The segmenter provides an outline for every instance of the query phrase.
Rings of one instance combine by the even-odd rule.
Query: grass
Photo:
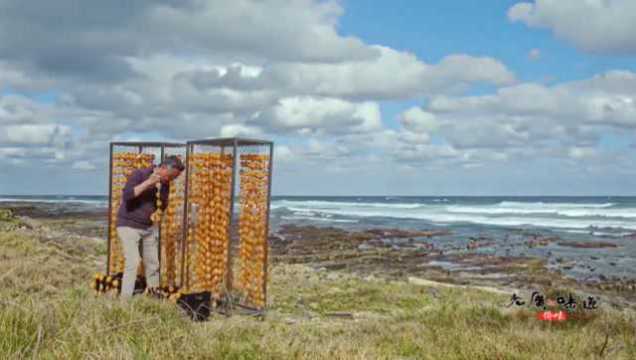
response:
[[[103,245],[87,239],[70,242],[46,242],[25,232],[0,232],[0,359],[36,358],[47,359],[410,359],[597,359],[636,359],[636,316],[631,312],[601,307],[584,321],[549,323],[536,320],[535,312],[521,308],[508,308],[509,297],[479,290],[422,287],[404,282],[360,278],[347,274],[313,270],[302,265],[277,265],[272,267],[269,300],[271,305],[264,321],[242,316],[223,317],[216,314],[206,323],[193,323],[180,313],[173,304],[142,297],[126,302],[106,296],[97,296],[87,287],[92,274],[101,268]],[[352,319],[334,317],[333,313],[352,313]]]

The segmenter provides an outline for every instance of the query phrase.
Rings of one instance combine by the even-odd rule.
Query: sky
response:
[[[275,142],[272,193],[276,195],[636,195],[636,35],[636,0],[434,1],[284,0],[147,0],[79,1],[0,0],[0,194],[107,194],[109,146],[110,141],[168,141],[235,136],[267,139]]]

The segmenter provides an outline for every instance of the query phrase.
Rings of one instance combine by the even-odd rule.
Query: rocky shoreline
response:
[[[598,296],[602,301],[617,307],[636,306],[636,280],[601,276],[599,281],[581,281],[565,275],[560,269],[549,268],[546,259],[530,256],[496,256],[478,251],[494,245],[492,239],[482,236],[473,236],[465,246],[457,247],[440,246],[439,240],[454,236],[448,231],[433,230],[429,231],[382,228],[351,230],[333,227],[321,227],[309,225],[278,224],[269,236],[270,250],[270,260],[272,264],[303,264],[334,278],[346,273],[366,278],[370,277],[391,280],[425,279],[447,284],[492,287],[511,293],[539,291],[546,292],[555,289],[578,292],[582,296]],[[0,204],[0,209],[10,209],[0,215],[0,224],[13,224],[4,230],[28,232],[46,241],[60,241],[66,244],[72,243],[73,237],[87,237],[105,244],[106,232],[106,212],[98,209],[91,212],[83,211],[52,212],[48,204]],[[546,246],[552,243],[564,243],[557,237],[532,234],[520,245],[529,249]],[[584,249],[612,246],[609,242],[595,244],[570,242],[564,245]],[[557,263],[564,268],[573,265],[557,259]]]
[[[432,239],[436,236],[447,235],[437,232],[410,232],[398,229],[369,230],[352,232],[336,228],[323,228],[290,224],[281,226],[277,233],[270,237],[273,262],[307,264],[318,270],[341,271],[366,276],[394,279],[417,277],[445,283],[462,285],[488,286],[513,291],[547,291],[551,289],[570,289],[586,296],[599,296],[605,301],[616,306],[632,306],[636,304],[636,281],[606,277],[603,281],[587,282],[567,277],[560,271],[548,268],[545,259],[526,256],[495,256],[473,252],[480,246],[472,246],[462,251],[451,252],[438,249],[430,242],[421,239]],[[538,246],[531,242],[526,246]]]

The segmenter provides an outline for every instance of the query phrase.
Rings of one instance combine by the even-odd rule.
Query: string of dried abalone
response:
[[[269,159],[268,155],[250,154],[241,154],[240,188],[240,214],[239,223],[240,245],[239,257],[240,261],[240,271],[238,287],[244,291],[248,302],[260,308],[265,306],[267,254],[267,236],[266,232],[267,220],[267,211],[268,171]]]

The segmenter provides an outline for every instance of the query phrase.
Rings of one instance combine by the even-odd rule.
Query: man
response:
[[[159,287],[159,271],[158,224],[154,224],[150,217],[157,209],[157,184],[160,184],[160,197],[162,211],[167,207],[170,182],[177,178],[185,168],[182,162],[177,156],[167,156],[159,166],[135,170],[128,179],[122,193],[122,202],[117,215],[117,231],[122,244],[125,266],[122,282],[121,297],[128,298],[133,295],[137,272],[140,260],[139,246],[141,241],[146,280],[149,288]]]

